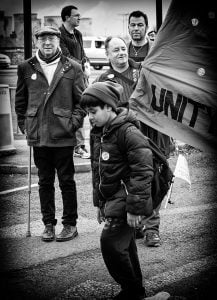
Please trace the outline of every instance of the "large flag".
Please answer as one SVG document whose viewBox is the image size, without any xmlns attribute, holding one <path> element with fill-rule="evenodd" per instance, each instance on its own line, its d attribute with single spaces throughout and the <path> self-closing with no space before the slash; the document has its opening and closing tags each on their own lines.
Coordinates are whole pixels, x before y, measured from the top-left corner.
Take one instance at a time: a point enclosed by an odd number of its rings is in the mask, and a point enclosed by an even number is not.
<svg viewBox="0 0 217 300">
<path fill-rule="evenodd" d="M 131 97 L 130 104 L 131 108 L 137 113 L 137 117 L 143 122 L 159 131 L 172 137 L 204 151 L 217 152 L 217 13 L 216 8 L 214 6 L 214 1 L 172 0 L 164 21 L 158 33 L 152 48 L 142 65 L 141 75 L 136 88 Z"/>
</svg>

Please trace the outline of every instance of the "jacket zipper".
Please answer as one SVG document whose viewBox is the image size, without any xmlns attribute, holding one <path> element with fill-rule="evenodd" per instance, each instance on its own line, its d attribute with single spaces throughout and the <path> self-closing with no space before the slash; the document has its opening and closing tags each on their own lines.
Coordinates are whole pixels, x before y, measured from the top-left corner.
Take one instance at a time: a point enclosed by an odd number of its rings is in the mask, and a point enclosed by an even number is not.
<svg viewBox="0 0 217 300">
<path fill-rule="evenodd" d="M 129 194 L 127 189 L 126 185 L 123 180 L 121 180 L 121 184 L 122 184 L 125 190 L 127 195 Z"/>
<path fill-rule="evenodd" d="M 100 139 L 100 148 L 99 163 L 99 190 L 102 196 L 105 198 L 101 190 L 101 186 L 102 182 L 101 173 L 100 161 L 102 153 L 102 147 L 103 139 L 103 135 Z"/>
</svg>

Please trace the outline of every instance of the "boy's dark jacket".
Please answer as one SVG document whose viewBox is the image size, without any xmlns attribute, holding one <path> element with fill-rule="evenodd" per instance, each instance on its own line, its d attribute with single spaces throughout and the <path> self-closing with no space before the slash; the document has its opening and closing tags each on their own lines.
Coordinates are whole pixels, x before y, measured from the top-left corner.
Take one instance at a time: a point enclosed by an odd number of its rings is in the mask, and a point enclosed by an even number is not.
<svg viewBox="0 0 217 300">
<path fill-rule="evenodd" d="M 90 140 L 93 189 L 93 197 L 94 205 L 100 207 L 104 207 L 105 217 L 120 217 L 125 218 L 127 212 L 136 215 L 142 215 L 149 216 L 153 213 L 151 193 L 151 184 L 153 176 L 153 163 L 152 152 L 148 147 L 148 142 L 138 128 L 139 124 L 133 113 L 125 108 L 119 108 L 117 117 L 111 123 L 104 133 L 101 128 L 94 127 L 91 131 L 91 135 Z M 120 140 L 118 143 L 118 129 L 128 121 L 136 126 L 129 126 L 124 133 L 124 144 L 120 146 Z"/>
</svg>

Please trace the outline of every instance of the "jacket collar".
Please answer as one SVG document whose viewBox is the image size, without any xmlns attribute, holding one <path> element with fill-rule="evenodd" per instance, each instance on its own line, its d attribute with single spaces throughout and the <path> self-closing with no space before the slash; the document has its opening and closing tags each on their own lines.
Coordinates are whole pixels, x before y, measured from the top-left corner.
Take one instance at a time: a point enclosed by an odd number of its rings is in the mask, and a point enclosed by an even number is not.
<svg viewBox="0 0 217 300">
<path fill-rule="evenodd" d="M 62 55 L 61 54 L 60 61 L 62 64 L 62 70 L 64 73 L 67 72 L 73 67 L 71 62 L 70 62 L 68 58 Z M 37 56 L 34 56 L 28 60 L 28 62 L 34 69 L 40 71 L 38 72 L 43 72 L 39 62 L 36 57 Z"/>
<path fill-rule="evenodd" d="M 66 34 L 70 36 L 70 38 L 72 34 L 67 30 L 63 24 L 62 24 L 60 28 L 58 28 Z M 75 27 L 74 30 L 74 34 L 75 36 L 79 35 L 80 31 L 79 33 L 79 29 L 78 31 Z"/>
</svg>

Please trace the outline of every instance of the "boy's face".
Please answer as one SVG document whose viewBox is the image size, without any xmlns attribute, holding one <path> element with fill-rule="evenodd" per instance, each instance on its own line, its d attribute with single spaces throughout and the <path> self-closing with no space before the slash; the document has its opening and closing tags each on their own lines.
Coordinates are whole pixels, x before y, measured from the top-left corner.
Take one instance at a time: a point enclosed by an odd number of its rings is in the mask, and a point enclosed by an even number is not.
<svg viewBox="0 0 217 300">
<path fill-rule="evenodd" d="M 104 108 L 99 107 L 101 106 L 92 107 L 88 107 L 87 110 L 88 115 L 90 122 L 92 126 L 100 127 L 104 127 L 108 122 L 110 119 L 111 114 L 112 110 L 112 108 L 106 105 L 105 104 Z"/>
</svg>

